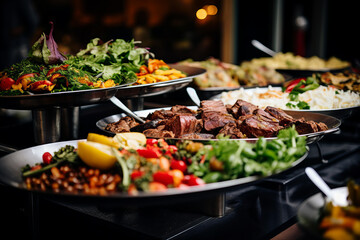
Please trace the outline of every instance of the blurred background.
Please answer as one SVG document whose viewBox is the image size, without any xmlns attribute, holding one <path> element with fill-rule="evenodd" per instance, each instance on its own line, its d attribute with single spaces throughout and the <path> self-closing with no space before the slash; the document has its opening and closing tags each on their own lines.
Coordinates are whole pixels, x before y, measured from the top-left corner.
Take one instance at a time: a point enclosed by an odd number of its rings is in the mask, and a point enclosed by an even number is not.
<svg viewBox="0 0 360 240">
<path fill-rule="evenodd" d="M 291 1 L 277 0 L 254 0 L 250 1 L 220 0 L 105 0 L 98 1 L 91 0 L 2 0 L 0 4 L 1 13 L 0 64 L 1 69 L 19 61 L 27 56 L 28 50 L 43 32 L 49 35 L 50 27 L 49 22 L 54 21 L 54 37 L 62 53 L 73 54 L 86 47 L 91 38 L 99 37 L 104 41 L 118 38 L 141 41 L 141 46 L 149 47 L 156 57 L 170 63 L 190 58 L 198 61 L 214 57 L 230 63 L 239 64 L 243 61 L 267 56 L 251 45 L 251 40 L 256 39 L 275 51 L 290 52 L 306 57 L 315 56 L 326 58 L 333 56 L 358 64 L 359 48 L 356 34 L 359 21 L 356 8 L 350 0 L 335 1 L 321 0 L 295 0 Z"/>
</svg>

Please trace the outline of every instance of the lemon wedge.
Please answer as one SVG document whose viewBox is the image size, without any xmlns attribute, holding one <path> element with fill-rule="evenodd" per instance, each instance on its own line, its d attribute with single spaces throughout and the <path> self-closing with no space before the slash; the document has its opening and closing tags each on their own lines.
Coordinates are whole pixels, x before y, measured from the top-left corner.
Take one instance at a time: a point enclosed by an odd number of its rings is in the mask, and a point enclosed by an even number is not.
<svg viewBox="0 0 360 240">
<path fill-rule="evenodd" d="M 91 167 L 96 168 L 103 170 L 109 169 L 114 165 L 117 160 L 115 156 L 112 151 L 112 147 L 98 142 L 88 141 L 79 141 L 78 143 L 78 147 L 77 151 L 80 158 L 84 163 Z"/>
<path fill-rule="evenodd" d="M 135 132 L 126 132 L 124 133 L 117 133 L 114 137 L 113 139 L 120 144 L 120 146 L 127 149 L 131 148 L 132 149 L 137 149 L 143 147 L 146 143 L 146 137 L 143 133 Z"/>
<path fill-rule="evenodd" d="M 114 140 L 114 138 L 110 137 L 108 137 L 104 135 L 93 133 L 88 133 L 87 140 L 88 141 L 96 142 L 104 144 L 112 147 L 119 148 L 120 146 L 119 142 Z"/>
</svg>

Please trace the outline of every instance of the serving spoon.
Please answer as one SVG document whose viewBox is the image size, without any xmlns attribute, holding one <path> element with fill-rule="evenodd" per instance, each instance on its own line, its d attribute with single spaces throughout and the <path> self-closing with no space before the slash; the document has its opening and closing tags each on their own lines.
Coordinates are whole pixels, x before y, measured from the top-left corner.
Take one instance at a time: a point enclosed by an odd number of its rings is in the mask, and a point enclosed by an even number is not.
<svg viewBox="0 0 360 240">
<path fill-rule="evenodd" d="M 200 102 L 201 102 L 197 94 L 195 89 L 191 87 L 187 87 L 186 89 L 189 96 L 194 103 L 199 107 L 200 107 Z"/>
<path fill-rule="evenodd" d="M 256 40 L 252 40 L 251 42 L 253 46 L 265 53 L 273 57 L 274 56 L 277 54 L 276 52 L 267 47 L 263 44 L 260 42 Z"/>
<path fill-rule="evenodd" d="M 109 99 L 109 100 L 118 107 L 125 112 L 125 114 L 129 116 L 134 118 L 135 119 L 139 122 L 143 124 L 146 122 L 141 118 L 138 116 L 123 104 L 119 99 L 114 96 Z"/>
<path fill-rule="evenodd" d="M 347 205 L 346 200 L 346 198 L 341 198 L 337 195 L 336 194 L 335 196 L 330 188 L 321 177 L 313 168 L 309 167 L 308 166 L 305 170 L 305 172 L 312 182 L 321 190 L 334 205 L 342 206 L 346 206 Z"/>
</svg>

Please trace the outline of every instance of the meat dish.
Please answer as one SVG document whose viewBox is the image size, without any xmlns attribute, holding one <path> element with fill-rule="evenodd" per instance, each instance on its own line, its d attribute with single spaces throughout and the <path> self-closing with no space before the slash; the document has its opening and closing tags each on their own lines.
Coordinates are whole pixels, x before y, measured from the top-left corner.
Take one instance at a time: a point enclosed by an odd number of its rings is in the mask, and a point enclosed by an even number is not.
<svg viewBox="0 0 360 240">
<path fill-rule="evenodd" d="M 179 105 L 174 106 L 169 110 L 162 109 L 154 111 L 147 116 L 144 124 L 140 124 L 130 117 L 122 117 L 119 121 L 108 124 L 104 129 L 113 133 L 128 132 L 143 132 L 147 137 L 158 138 L 172 138 L 195 139 L 215 139 L 221 136 L 228 137 L 232 139 L 246 138 L 273 137 L 277 136 L 279 130 L 294 126 L 299 134 L 307 134 L 327 130 L 328 126 L 325 123 L 306 120 L 303 118 L 298 119 L 289 115 L 279 108 L 267 106 L 264 110 L 255 105 L 240 99 L 238 99 L 234 105 L 226 105 L 220 100 L 206 100 L 202 101 L 199 109 L 193 110 L 185 106 Z"/>
</svg>

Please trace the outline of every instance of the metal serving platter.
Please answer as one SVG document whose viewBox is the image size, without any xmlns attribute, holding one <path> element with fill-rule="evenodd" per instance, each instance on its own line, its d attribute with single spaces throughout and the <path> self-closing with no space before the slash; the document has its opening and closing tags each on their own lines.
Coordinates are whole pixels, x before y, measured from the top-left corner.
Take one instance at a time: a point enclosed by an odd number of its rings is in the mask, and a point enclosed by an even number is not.
<svg viewBox="0 0 360 240">
<path fill-rule="evenodd" d="M 314 69 L 274 69 L 278 72 L 284 75 L 293 77 L 293 78 L 310 76 L 315 73 L 323 73 L 327 72 L 336 73 L 347 71 L 352 69 L 351 68 L 349 65 L 348 67 L 338 68 L 332 68 Z"/>
<path fill-rule="evenodd" d="M 28 95 L 10 96 L 0 96 L 0 108 L 23 110 L 28 110 L 44 108 L 57 106 L 58 107 L 73 107 L 93 104 L 109 100 L 112 97 L 116 95 L 118 98 L 125 99 L 152 96 L 162 94 L 168 92 L 177 90 L 188 85 L 192 81 L 193 77 L 200 75 L 206 72 L 205 69 L 190 67 L 174 64 L 168 64 L 172 67 L 187 73 L 188 77 L 158 83 L 139 85 L 130 85 L 134 83 L 125 84 L 113 87 L 107 88 L 92 89 L 60 92 Z"/>
<path fill-rule="evenodd" d="M 102 88 L 81 90 L 50 93 L 38 94 L 27 95 L 9 96 L 0 96 L 0 108 L 12 109 L 23 110 L 28 110 L 44 108 L 57 106 L 60 107 L 73 107 L 93 104 L 109 100 L 112 97 L 116 94 L 117 90 L 127 86 L 132 83 L 125 84 L 108 88 Z"/>
<path fill-rule="evenodd" d="M 206 70 L 202 68 L 192 67 L 179 64 L 167 64 L 172 68 L 179 70 L 186 73 L 187 75 L 186 77 L 167 81 L 148 84 L 136 85 L 132 85 L 125 88 L 119 89 L 116 94 L 116 97 L 120 99 L 127 99 L 143 97 L 147 97 L 164 94 L 169 92 L 178 90 L 188 85 L 192 82 L 194 78 L 206 72 Z"/>
<path fill-rule="evenodd" d="M 306 110 L 308 109 L 300 110 L 286 110 L 286 112 L 292 112 L 297 113 L 295 112 L 302 113 L 315 113 L 327 115 L 332 116 L 336 118 L 343 119 L 345 119 L 351 116 L 354 111 L 360 110 L 360 106 L 353 106 L 355 107 L 340 108 L 334 109 L 330 109 Z M 211 97 L 212 100 L 221 99 L 221 93 L 219 94 Z M 244 90 L 247 91 L 254 91 L 255 88 L 248 88 Z M 272 88 L 275 90 L 281 90 L 281 88 L 276 86 Z M 258 87 L 261 89 L 268 89 L 268 87 Z"/>
<path fill-rule="evenodd" d="M 338 131 L 341 124 L 340 120 L 334 117 L 327 115 L 316 113 L 310 112 L 284 111 L 288 114 L 295 118 L 300 118 L 304 117 L 306 121 L 307 120 L 312 120 L 316 122 L 323 122 L 328 126 L 328 130 L 312 133 L 304 134 L 307 138 L 308 144 L 312 143 L 321 139 L 324 135 L 333 133 Z M 117 114 L 109 116 L 97 121 L 96 126 L 105 133 L 109 135 L 116 135 L 114 133 L 104 129 L 110 123 L 116 122 L 127 115 L 123 114 Z M 151 113 L 157 110 L 165 109 L 167 110 L 172 109 L 169 107 L 167 108 L 161 108 L 136 111 L 134 112 L 140 117 L 145 118 Z M 259 138 L 244 138 L 240 139 L 230 139 L 233 140 L 238 140 L 255 141 Z M 188 139 L 190 140 L 199 141 L 203 141 L 205 142 L 210 140 Z M 198 109 L 198 107 L 194 106 L 187 107 L 194 110 Z M 181 139 L 175 138 L 171 138 L 175 140 L 179 140 Z M 265 138 L 269 140 L 275 138 L 271 138 Z M 216 140 L 215 138 L 211 140 Z"/>
<path fill-rule="evenodd" d="M 155 204 L 167 202 L 170 200 L 193 200 L 201 197 L 224 193 L 224 192 L 240 186 L 241 185 L 249 184 L 266 179 L 254 176 L 203 185 L 201 186 L 195 186 L 184 189 L 167 189 L 166 191 L 158 192 L 140 192 L 136 195 L 130 195 L 126 192 L 119 192 L 103 196 L 96 195 L 68 193 L 64 192 L 56 193 L 52 191 L 37 191 L 33 190 L 32 192 L 47 194 L 51 196 L 67 196 L 86 197 L 89 199 L 102 200 L 98 202 L 104 204 L 106 200 L 115 200 L 117 204 L 121 203 L 136 204 L 140 205 Z M 25 149 L 12 153 L 0 158 L 0 182 L 8 186 L 14 187 L 23 190 L 28 190 L 21 175 L 21 168 L 28 164 L 32 166 L 42 161 L 42 156 L 44 152 L 48 152 L 52 153 L 67 145 L 71 145 L 77 148 L 77 143 L 83 140 L 76 140 L 51 143 L 37 146 Z M 293 163 L 293 167 L 301 162 L 307 157 L 308 152 L 303 155 L 303 156 Z M 290 170 L 291 167 L 286 170 L 284 171 Z M 273 175 L 281 174 L 281 172 Z"/>
<path fill-rule="evenodd" d="M 321 209 L 325 206 L 326 200 L 322 193 L 318 193 L 310 197 L 303 202 L 298 209 L 297 216 L 299 224 L 303 229 L 319 239 L 322 239 L 321 234 L 319 228 L 319 222 L 321 215 Z M 347 187 L 342 187 L 338 188 L 332 189 L 332 193 L 341 199 L 342 199 L 345 203 L 348 195 L 348 191 Z"/>
</svg>

